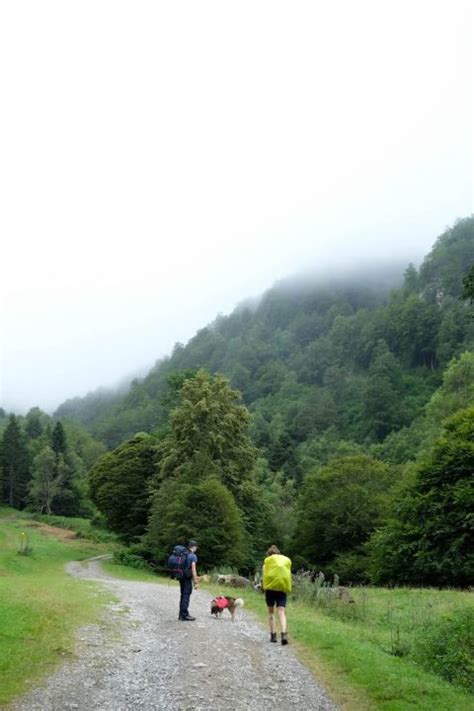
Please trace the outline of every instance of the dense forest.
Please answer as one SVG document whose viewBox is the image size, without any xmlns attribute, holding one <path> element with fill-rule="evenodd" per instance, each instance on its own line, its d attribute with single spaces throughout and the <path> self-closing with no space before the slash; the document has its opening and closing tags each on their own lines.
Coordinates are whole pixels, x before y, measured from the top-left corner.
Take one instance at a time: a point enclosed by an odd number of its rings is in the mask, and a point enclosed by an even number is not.
<svg viewBox="0 0 474 711">
<path fill-rule="evenodd" d="M 99 511 L 128 546 L 128 559 L 161 561 L 175 540 L 199 534 L 204 566 L 231 566 L 248 572 L 253 569 L 269 541 L 276 541 L 291 554 L 296 565 L 337 573 L 347 582 L 465 585 L 474 578 L 472 523 L 474 519 L 472 477 L 474 466 L 474 321 L 472 314 L 474 247 L 474 217 L 462 219 L 440 236 L 418 269 L 411 264 L 398 276 L 384 270 L 290 280 L 277 284 L 256 302 L 244 304 L 200 331 L 185 345 L 177 344 L 171 356 L 157 363 L 145 378 L 133 381 L 126 392 L 100 391 L 64 402 L 51 418 L 34 408 L 25 418 L 0 414 L 3 501 L 44 511 L 93 515 Z"/>
<path fill-rule="evenodd" d="M 93 465 L 107 450 L 104 444 L 96 440 L 82 427 L 72 422 L 63 423 L 34 407 L 24 416 L 8 415 L 0 407 L 0 501 L 16 508 L 28 507 L 41 513 L 75 516 L 93 516 L 95 511 L 89 497 L 88 472 Z"/>
</svg>

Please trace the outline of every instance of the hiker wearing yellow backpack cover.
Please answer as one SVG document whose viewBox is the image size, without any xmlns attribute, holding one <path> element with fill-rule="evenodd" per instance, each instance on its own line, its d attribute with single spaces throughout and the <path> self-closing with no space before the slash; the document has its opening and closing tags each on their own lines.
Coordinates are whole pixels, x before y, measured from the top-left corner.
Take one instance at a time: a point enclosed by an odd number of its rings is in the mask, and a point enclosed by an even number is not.
<svg viewBox="0 0 474 711">
<path fill-rule="evenodd" d="M 277 607 L 280 625 L 281 637 L 281 644 L 284 645 L 288 644 L 286 611 L 287 595 L 291 590 L 292 586 L 291 567 L 291 560 L 287 557 L 281 554 L 277 546 L 272 545 L 267 552 L 267 556 L 264 561 L 262 572 L 262 589 L 265 593 L 267 608 L 268 608 L 270 632 L 270 641 L 277 643 L 277 637 L 274 614 L 274 607 Z"/>
</svg>

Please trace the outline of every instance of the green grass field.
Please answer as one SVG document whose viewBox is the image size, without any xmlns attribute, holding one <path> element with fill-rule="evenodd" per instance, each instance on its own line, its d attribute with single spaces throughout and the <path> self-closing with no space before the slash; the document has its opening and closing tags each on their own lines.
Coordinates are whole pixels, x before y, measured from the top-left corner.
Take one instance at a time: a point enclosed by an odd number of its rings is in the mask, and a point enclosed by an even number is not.
<svg viewBox="0 0 474 711">
<path fill-rule="evenodd" d="M 51 671 L 55 664 L 74 653 L 74 631 L 81 625 L 95 621 L 106 596 L 95 585 L 73 579 L 64 572 L 64 565 L 71 560 L 81 560 L 104 552 L 109 546 L 91 543 L 85 540 L 65 537 L 61 540 L 44 531 L 38 523 L 20 515 L 16 511 L 2 507 L 0 511 L 0 706 L 30 687 L 38 678 Z M 18 551 L 27 544 L 33 549 L 29 555 L 21 555 Z"/>
</svg>

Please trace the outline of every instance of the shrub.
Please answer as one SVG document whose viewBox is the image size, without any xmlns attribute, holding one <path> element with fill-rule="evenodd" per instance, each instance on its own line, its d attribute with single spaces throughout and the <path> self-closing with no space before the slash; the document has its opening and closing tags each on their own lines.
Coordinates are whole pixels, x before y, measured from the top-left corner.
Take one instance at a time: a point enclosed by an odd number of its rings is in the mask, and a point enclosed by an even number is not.
<svg viewBox="0 0 474 711">
<path fill-rule="evenodd" d="M 311 473 L 307 476 L 296 506 L 297 526 L 292 540 L 290 554 L 296 559 L 305 561 L 305 566 L 318 567 L 339 573 L 336 561 L 338 557 L 344 556 L 340 565 L 344 567 L 344 582 L 359 582 L 366 580 L 364 559 L 361 551 L 376 527 L 381 523 L 388 500 L 388 492 L 394 481 L 393 473 L 387 465 L 364 455 L 358 455 L 333 460 L 324 467 Z"/>
<path fill-rule="evenodd" d="M 224 566 L 237 568 L 241 565 L 244 553 L 244 532 L 240 512 L 233 496 L 227 487 L 215 478 L 209 478 L 195 485 L 182 483 L 176 479 L 167 480 L 155 495 L 149 525 L 147 544 L 151 550 L 156 551 L 157 558 L 164 563 L 176 544 L 183 543 L 194 537 L 199 541 L 198 558 L 201 572 L 211 568 Z"/>
<path fill-rule="evenodd" d="M 147 562 L 140 553 L 132 547 L 130 548 L 122 548 L 114 552 L 113 560 L 116 563 L 140 570 L 150 570 L 150 567 Z"/>
<path fill-rule="evenodd" d="M 365 554 L 357 549 L 354 551 L 338 555 L 331 565 L 326 566 L 329 572 L 337 571 L 340 581 L 344 584 L 361 585 L 369 582 L 369 576 L 367 572 L 368 560 Z"/>
<path fill-rule="evenodd" d="M 437 626 L 427 625 L 420 636 L 414 652 L 414 656 L 417 662 L 426 669 L 440 676 L 450 682 L 466 688 L 474 693 L 474 609 L 466 608 L 453 611 L 450 615 L 441 620 Z"/>
</svg>

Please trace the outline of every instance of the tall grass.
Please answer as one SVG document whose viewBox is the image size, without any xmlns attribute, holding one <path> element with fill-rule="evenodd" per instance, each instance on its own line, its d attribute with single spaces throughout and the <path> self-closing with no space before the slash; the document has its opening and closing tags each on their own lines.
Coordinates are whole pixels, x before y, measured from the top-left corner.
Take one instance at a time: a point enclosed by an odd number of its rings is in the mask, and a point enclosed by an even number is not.
<svg viewBox="0 0 474 711">
<path fill-rule="evenodd" d="M 474 680 L 468 673 L 447 673 L 446 668 L 456 649 L 462 644 L 464 655 L 472 660 L 470 668 L 474 670 L 474 602 L 472 594 L 451 590 L 401 588 L 389 589 L 365 587 L 341 588 L 336 575 L 333 582 L 326 581 L 321 574 L 314 578 L 307 573 L 298 573 L 294 580 L 294 598 L 318 610 L 324 615 L 349 623 L 370 633 L 384 651 L 396 657 L 406 657 L 417 663 L 421 663 L 426 670 L 473 690 Z M 427 650 L 435 645 L 434 638 L 438 639 L 437 629 L 442 638 L 449 638 L 450 644 L 437 643 L 438 652 L 430 655 Z M 455 620 L 463 620 L 464 624 L 449 623 L 453 616 Z M 458 664 L 462 663 L 461 656 L 457 656 Z"/>
</svg>

